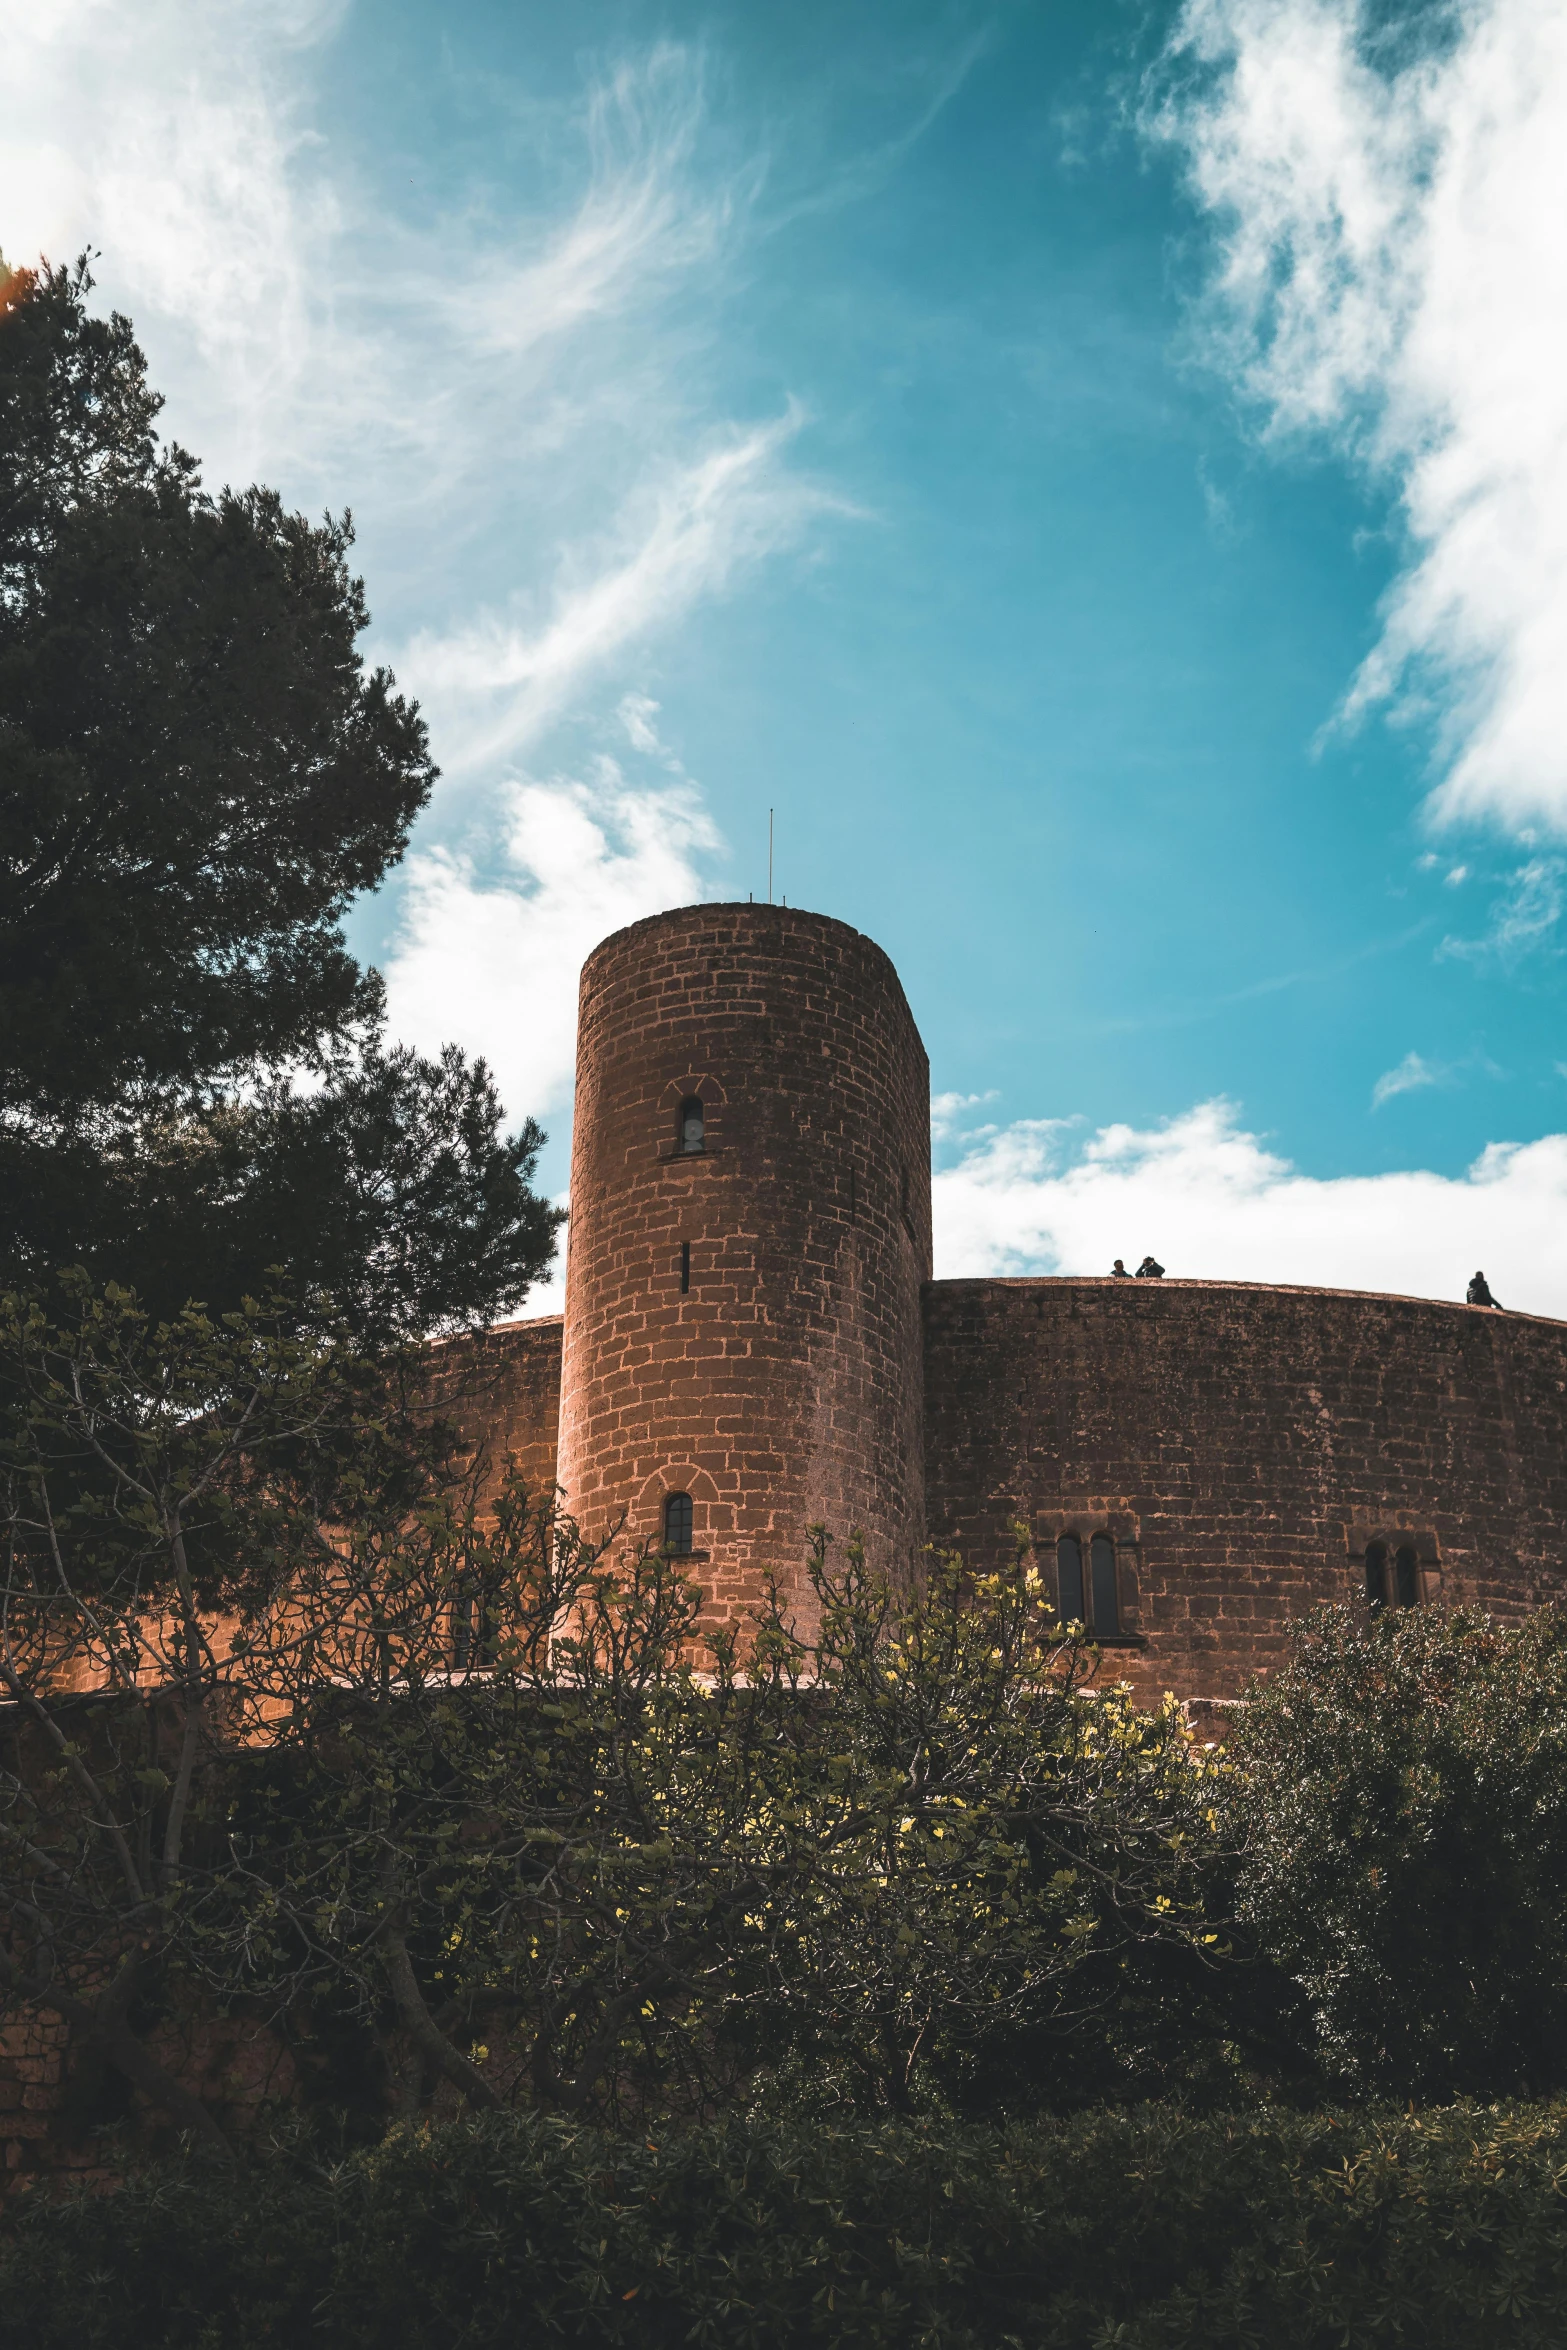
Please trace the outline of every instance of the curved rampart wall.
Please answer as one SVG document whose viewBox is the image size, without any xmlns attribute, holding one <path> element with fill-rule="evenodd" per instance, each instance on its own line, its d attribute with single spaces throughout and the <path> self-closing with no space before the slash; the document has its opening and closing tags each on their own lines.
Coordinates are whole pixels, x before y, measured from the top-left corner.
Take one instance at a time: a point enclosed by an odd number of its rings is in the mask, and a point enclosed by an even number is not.
<svg viewBox="0 0 1567 2350">
<path fill-rule="evenodd" d="M 892 963 L 874 944 L 842 923 L 790 908 L 731 904 L 690 907 L 639 923 L 606 940 L 585 963 L 580 996 L 559 1470 L 567 1506 L 595 1533 L 625 1514 L 631 1538 L 659 1537 L 665 1495 L 688 1491 L 694 1504 L 694 1568 L 720 1618 L 758 1601 L 768 1571 L 797 1591 L 809 1524 L 820 1519 L 839 1539 L 857 1524 L 883 1559 L 910 1560 L 923 1536 L 921 1285 L 931 1272 L 927 1061 Z M 703 1103 L 702 1150 L 682 1150 L 678 1113 L 686 1099 Z"/>
<path fill-rule="evenodd" d="M 1567 1323 L 1376 1294 L 1163 1280 L 941 1280 L 925 1292 L 927 1513 L 931 1539 L 956 1544 L 976 1566 L 1000 1554 L 1019 1518 L 1048 1559 L 1061 1531 L 1109 1531 L 1117 1540 L 1123 1617 L 1131 1644 L 1106 1658 L 1146 1695 L 1172 1687 L 1180 1697 L 1229 1697 L 1280 1655 L 1284 1619 L 1320 1601 L 1364 1597 L 1366 1545 L 1379 1538 L 1416 1548 L 1423 1599 L 1478 1604 L 1509 1618 L 1567 1590 Z"/>
</svg>

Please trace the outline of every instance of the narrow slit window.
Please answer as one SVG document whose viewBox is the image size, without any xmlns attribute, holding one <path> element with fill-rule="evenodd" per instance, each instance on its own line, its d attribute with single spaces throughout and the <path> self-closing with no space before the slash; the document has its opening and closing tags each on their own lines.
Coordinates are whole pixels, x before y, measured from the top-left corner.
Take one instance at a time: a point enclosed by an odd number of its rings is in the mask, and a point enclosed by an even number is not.
<svg viewBox="0 0 1567 2350">
<path fill-rule="evenodd" d="M 664 1548 L 675 1555 L 688 1555 L 693 1547 L 693 1506 L 691 1497 L 684 1493 L 671 1493 L 665 1498 L 663 1516 Z"/>
<path fill-rule="evenodd" d="M 1388 1595 L 1388 1547 L 1385 1542 L 1375 1541 L 1368 1545 L 1365 1554 L 1365 1594 L 1368 1605 L 1375 1610 L 1385 1606 Z"/>
<path fill-rule="evenodd" d="M 1086 1621 L 1082 1544 L 1075 1534 L 1064 1534 L 1056 1544 L 1057 1559 L 1059 1614 L 1063 1625 Z"/>
<path fill-rule="evenodd" d="M 496 1643 L 493 1615 L 484 1598 L 468 1593 L 460 1593 L 453 1606 L 451 1621 L 451 1651 L 453 1668 L 458 1671 L 487 1667 L 494 1662 Z"/>
<path fill-rule="evenodd" d="M 682 1294 L 688 1294 L 690 1289 L 690 1242 L 682 1241 L 680 1248 L 680 1289 Z"/>
<path fill-rule="evenodd" d="M 678 1141 L 680 1152 L 688 1154 L 702 1153 L 705 1148 L 705 1116 L 704 1105 L 699 1097 L 691 1096 L 681 1101 L 678 1117 Z"/>
<path fill-rule="evenodd" d="M 1097 1637 L 1117 1636 L 1120 1632 L 1115 1542 L 1107 1533 L 1094 1534 L 1091 1545 L 1091 1567 L 1093 1628 Z"/>
<path fill-rule="evenodd" d="M 1399 1547 L 1395 1556 L 1394 1594 L 1396 1604 L 1401 1607 L 1418 1605 L 1420 1597 L 1418 1554 L 1414 1546 L 1406 1544 Z"/>
</svg>

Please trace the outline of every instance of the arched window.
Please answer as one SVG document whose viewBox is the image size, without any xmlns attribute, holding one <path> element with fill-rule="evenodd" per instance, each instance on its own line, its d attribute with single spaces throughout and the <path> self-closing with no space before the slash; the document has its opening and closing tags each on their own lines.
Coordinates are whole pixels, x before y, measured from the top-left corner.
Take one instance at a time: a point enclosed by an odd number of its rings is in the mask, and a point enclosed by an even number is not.
<svg viewBox="0 0 1567 2350">
<path fill-rule="evenodd" d="M 678 1116 L 678 1146 L 682 1153 L 701 1153 L 705 1147 L 705 1116 L 704 1105 L 698 1096 L 690 1096 L 681 1101 Z"/>
<path fill-rule="evenodd" d="M 1111 1637 L 1120 1633 L 1115 1542 L 1107 1532 L 1093 1535 L 1090 1551 L 1093 1621 L 1093 1629 L 1096 1637 Z"/>
<path fill-rule="evenodd" d="M 1365 1554 L 1365 1594 L 1368 1603 L 1374 1610 L 1385 1606 L 1388 1595 L 1388 1545 L 1381 1541 L 1374 1541 L 1367 1546 Z"/>
<path fill-rule="evenodd" d="M 693 1506 L 691 1497 L 684 1493 L 671 1493 L 665 1497 L 663 1516 L 664 1547 L 670 1552 L 679 1555 L 689 1554 L 693 1546 Z"/>
<path fill-rule="evenodd" d="M 1396 1603 L 1399 1607 L 1418 1605 L 1420 1597 L 1419 1574 L 1417 1551 L 1412 1544 L 1400 1545 L 1396 1553 L 1394 1565 L 1394 1594 Z"/>
<path fill-rule="evenodd" d="M 1063 1625 L 1086 1622 L 1082 1545 L 1078 1536 L 1069 1533 L 1061 1536 L 1057 1543 L 1059 1618 Z"/>
</svg>

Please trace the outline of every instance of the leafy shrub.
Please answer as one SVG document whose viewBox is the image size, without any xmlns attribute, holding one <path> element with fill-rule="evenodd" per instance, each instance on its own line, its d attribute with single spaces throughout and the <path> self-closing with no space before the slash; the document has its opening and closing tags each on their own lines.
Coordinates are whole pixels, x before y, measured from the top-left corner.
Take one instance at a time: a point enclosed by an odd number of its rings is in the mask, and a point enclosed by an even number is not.
<svg viewBox="0 0 1567 2350">
<path fill-rule="evenodd" d="M 1241 1853 L 1234 1902 L 1240 1923 L 1304 1996 L 1314 2056 L 1330 2080 L 1351 2093 L 1429 2096 L 1543 2093 L 1567 2081 L 1567 1643 L 1567 1616 L 1548 1608 L 1512 1629 L 1474 1613 L 1408 1609 L 1379 1617 L 1344 1608 L 1324 1611 L 1301 1626 L 1287 1667 L 1256 1691 L 1231 1743 L 1223 1785 L 1226 1835 Z"/>
<path fill-rule="evenodd" d="M 999 2130 L 709 2128 L 629 2141 L 549 2116 L 489 2116 L 390 2141 L 333 2168 L 283 2148 L 251 2174 L 192 2166 L 141 2175 L 112 2198 L 14 2202 L 0 2245 L 0 2297 L 12 2338 L 40 2350 L 252 2350 L 319 2341 L 341 2350 L 427 2350 L 434 2344 L 723 2345 L 725 2350 L 942 2345 L 945 2350 L 1235 2350 L 1278 2341 L 1299 2350 L 1417 2341 L 1424 2350 L 1541 2350 L 1560 2341 L 1567 2308 L 1567 2107 L 1457 2109 L 1398 2116 L 1191 2118 L 1165 2108 Z"/>
<path fill-rule="evenodd" d="M 1204 1770 L 1173 1710 L 1142 1714 L 1119 1692 L 1090 1693 L 1091 1653 L 1061 1637 L 1027 1558 L 978 1583 L 937 1559 L 918 1593 L 898 1603 L 851 1552 L 835 1571 L 821 1542 L 811 1564 L 820 1628 L 807 1645 L 780 1608 L 760 1612 L 743 1646 L 703 1634 L 701 1594 L 658 1553 L 612 1562 L 502 1492 L 494 1528 L 411 1576 L 412 1536 L 332 1558 L 322 1588 L 296 1576 L 279 1605 L 286 1673 L 269 1719 L 272 1747 L 235 1768 L 232 1848 L 242 1859 L 228 1941 L 208 1933 L 216 1980 L 262 1996 L 344 2000 L 366 2033 L 384 2029 L 388 1988 L 427 2075 L 405 2074 L 408 2119 L 438 2079 L 476 2104 L 517 2103 L 620 2122 L 762 2104 L 796 2111 L 799 2082 L 831 2083 L 824 2103 L 908 2111 L 932 2100 L 984 2112 L 1037 2102 L 1038 2083 L 1161 2078 L 1147 2051 L 1216 1971 L 1218 1939 L 1203 1914 Z M 479 1587 L 487 1664 L 454 1685 L 440 1633 L 441 1594 Z M 248 1670 L 279 1643 L 258 1624 Z M 313 1694 L 326 1679 L 336 1692 L 329 1716 Z"/>
</svg>

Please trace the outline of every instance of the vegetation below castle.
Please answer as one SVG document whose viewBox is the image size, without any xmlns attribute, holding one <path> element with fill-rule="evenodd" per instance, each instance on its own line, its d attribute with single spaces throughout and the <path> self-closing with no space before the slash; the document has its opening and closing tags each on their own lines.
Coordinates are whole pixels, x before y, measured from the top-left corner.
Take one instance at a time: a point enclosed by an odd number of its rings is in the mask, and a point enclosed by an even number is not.
<svg viewBox="0 0 1567 2350">
<path fill-rule="evenodd" d="M 819 1538 L 802 1610 L 775 1596 L 746 1623 L 715 1628 L 678 1557 L 584 1540 L 569 1520 L 462 1452 L 414 1386 L 293 1305 L 153 1324 L 130 1297 L 69 1280 L 70 1319 L 18 1302 L 5 1319 L 6 1421 L 0 1978 L 11 2017 L 68 2024 L 73 2048 L 59 2129 L 89 2137 L 131 2092 L 228 2159 L 254 2111 L 194 2083 L 178 2037 L 225 2015 L 274 2048 L 290 2104 L 342 2111 L 360 2135 L 457 2108 L 524 2107 L 632 2129 L 756 2109 L 988 2119 L 1171 2094 L 1211 2107 L 1271 2096 L 1534 2096 L 1567 2087 L 1567 1992 L 1557 1927 L 1567 1892 L 1567 1624 L 1547 1609 L 1512 1631 L 1460 1612 L 1331 1610 L 1301 1626 L 1294 1658 L 1242 1711 L 1225 1750 L 1194 1744 L 1176 1707 L 1141 1713 L 1049 1605 L 1026 1540 L 1006 1571 L 981 1578 L 938 1556 L 904 1595 Z"/>
<path fill-rule="evenodd" d="M 1247 2350 L 1264 2341 L 1306 2350 L 1417 2340 L 1424 2350 L 1543 2350 L 1559 2341 L 1567 2278 L 1560 2181 L 1567 2158 L 1567 2108 L 1542 2106 L 1401 2114 L 1262 2112 L 1230 2119 L 1155 2108 L 1001 2127 L 803 2126 L 752 2120 L 631 2137 L 524 2114 L 449 2125 L 329 2164 L 302 2141 L 275 2147 L 244 2179 L 181 2165 L 134 2179 L 113 2200 L 33 2201 L 0 2250 L 0 2295 L 15 2334 L 44 2350 L 195 2350 L 322 2342 L 341 2350 L 423 2350 L 432 2343 L 721 2344 L 740 2350 L 902 2350 L 915 2342 L 952 2350 Z"/>
</svg>

